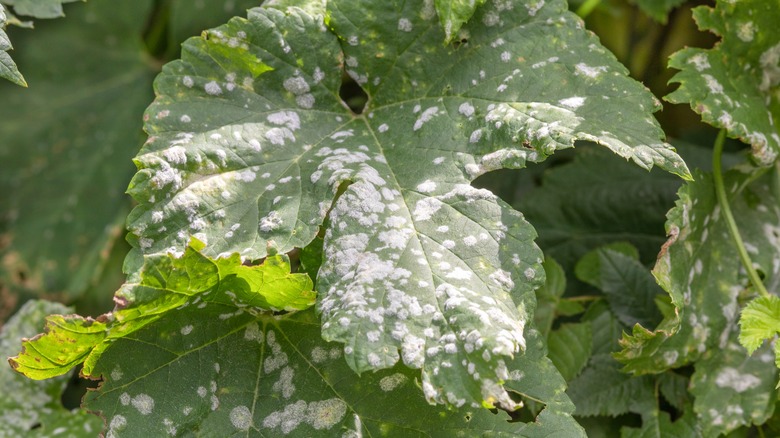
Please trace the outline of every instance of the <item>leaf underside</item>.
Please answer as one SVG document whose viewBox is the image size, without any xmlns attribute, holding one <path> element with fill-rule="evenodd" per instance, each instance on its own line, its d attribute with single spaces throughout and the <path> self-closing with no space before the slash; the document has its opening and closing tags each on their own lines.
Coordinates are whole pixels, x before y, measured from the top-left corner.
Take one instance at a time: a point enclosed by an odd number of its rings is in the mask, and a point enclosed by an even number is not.
<svg viewBox="0 0 780 438">
<path fill-rule="evenodd" d="M 754 156 L 759 163 L 766 165 L 775 161 L 780 148 L 780 136 L 778 132 L 778 118 L 780 110 L 780 33 L 773 30 L 780 19 L 780 9 L 775 1 L 749 0 L 736 2 L 718 0 L 716 8 L 702 6 L 694 10 L 694 17 L 702 30 L 710 30 L 723 39 L 712 49 L 686 48 L 672 55 L 669 66 L 681 70 L 671 81 L 679 83 L 680 87 L 665 98 L 674 103 L 689 103 L 705 122 L 718 128 L 726 129 L 730 137 L 737 138 L 752 146 Z"/>
<path fill-rule="evenodd" d="M 25 86 L 27 85 L 24 79 L 13 60 L 7 52 L 13 49 L 9 38 L 5 31 L 7 16 L 3 5 L 0 3 L 0 78 L 5 78 L 18 85 Z"/>
<path fill-rule="evenodd" d="M 207 243 L 205 253 L 211 256 L 238 252 L 246 259 L 262 258 L 270 241 L 282 252 L 311 243 L 330 210 L 317 286 L 324 339 L 343 343 L 347 363 L 358 372 L 389 368 L 401 360 L 410 367 L 422 369 L 422 386 L 430 402 L 517 405 L 502 387 L 507 361 L 523 350 L 525 325 L 534 306 L 533 290 L 545 280 L 533 229 L 519 214 L 487 191 L 472 188 L 468 182 L 491 169 L 523 167 L 581 139 L 593 140 L 646 168 L 656 165 L 683 176 L 689 176 L 683 162 L 660 138 L 662 134 L 651 114 L 658 104 L 566 9 L 564 2 L 485 4 L 463 28 L 470 36 L 456 45 L 441 45 L 445 38 L 431 10 L 412 4 L 328 1 L 327 23 L 296 8 L 251 10 L 248 19 L 238 19 L 183 44 L 182 59 L 167 65 L 155 83 L 157 99 L 147 112 L 149 140 L 135 160 L 139 170 L 128 191 L 140 204 L 129 217 L 130 240 L 140 253 L 179 252 L 192 234 Z M 338 97 L 343 70 L 366 91 L 369 100 L 361 115 L 352 113 Z M 336 193 L 343 183 L 350 183 L 337 199 Z"/>
</svg>

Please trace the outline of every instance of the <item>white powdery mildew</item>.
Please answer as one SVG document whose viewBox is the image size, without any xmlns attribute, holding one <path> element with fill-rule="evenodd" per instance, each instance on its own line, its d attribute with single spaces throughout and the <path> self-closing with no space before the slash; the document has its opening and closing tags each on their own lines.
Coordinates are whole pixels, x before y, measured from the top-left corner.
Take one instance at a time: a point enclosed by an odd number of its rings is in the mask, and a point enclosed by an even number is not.
<svg viewBox="0 0 780 438">
<path fill-rule="evenodd" d="M 422 128 L 423 125 L 429 121 L 434 117 L 438 115 L 438 111 L 439 111 L 438 107 L 430 107 L 423 111 L 415 122 L 413 126 L 413 130 L 416 131 Z"/>
<path fill-rule="evenodd" d="M 130 402 L 142 415 L 150 415 L 154 407 L 155 403 L 153 398 L 146 394 L 139 394 L 132 398 Z"/>
<path fill-rule="evenodd" d="M 266 233 L 270 232 L 279 228 L 283 222 L 283 220 L 279 214 L 279 213 L 275 211 L 271 211 L 264 217 L 260 219 L 259 226 L 259 231 Z"/>
<path fill-rule="evenodd" d="M 566 98 L 566 99 L 559 100 L 559 103 L 564 106 L 571 109 L 576 109 L 582 106 L 586 99 L 583 97 L 579 97 L 575 96 L 575 97 Z"/>
<path fill-rule="evenodd" d="M 397 373 L 392 375 L 382 378 L 379 383 L 380 387 L 382 391 L 387 392 L 392 391 L 405 383 L 408 379 L 406 376 L 400 373 Z"/>
<path fill-rule="evenodd" d="M 410 20 L 406 18 L 400 18 L 398 22 L 398 27 L 397 25 L 398 30 L 405 32 L 411 32 L 413 28 L 413 26 Z"/>
<path fill-rule="evenodd" d="M 222 94 L 222 89 L 219 84 L 215 81 L 211 81 L 207 83 L 206 83 L 204 87 L 204 89 L 207 94 L 216 96 Z"/>
<path fill-rule="evenodd" d="M 316 430 L 321 430 L 330 429 L 342 420 L 346 414 L 347 406 L 343 401 L 337 398 L 307 403 L 306 401 L 300 400 L 288 405 L 281 411 L 274 412 L 267 416 L 263 421 L 263 427 L 270 429 L 274 429 L 279 428 L 282 434 L 286 435 L 298 428 L 300 424 L 308 424 Z"/>
<path fill-rule="evenodd" d="M 237 429 L 243 431 L 248 431 L 252 425 L 252 415 L 248 407 L 241 405 L 243 406 L 238 406 L 232 409 L 229 415 L 232 425 Z"/>
<path fill-rule="evenodd" d="M 751 374 L 741 373 L 736 369 L 731 367 L 727 367 L 720 372 L 716 378 L 715 382 L 718 387 L 725 388 L 730 388 L 739 393 L 745 392 L 749 389 L 757 387 L 761 384 L 761 380 L 757 377 Z"/>
<path fill-rule="evenodd" d="M 582 75 L 592 79 L 598 78 L 602 73 L 607 71 L 607 67 L 603 66 L 590 66 L 584 63 L 579 63 L 575 65 L 575 75 Z"/>
<path fill-rule="evenodd" d="M 697 53 L 689 58 L 686 62 L 689 64 L 693 64 L 695 69 L 699 72 L 703 71 L 707 69 L 711 68 L 707 55 L 704 53 Z"/>
<path fill-rule="evenodd" d="M 469 103 L 467 102 L 463 102 L 459 107 L 458 112 L 462 115 L 466 117 L 471 117 L 475 112 L 475 107 Z"/>
</svg>

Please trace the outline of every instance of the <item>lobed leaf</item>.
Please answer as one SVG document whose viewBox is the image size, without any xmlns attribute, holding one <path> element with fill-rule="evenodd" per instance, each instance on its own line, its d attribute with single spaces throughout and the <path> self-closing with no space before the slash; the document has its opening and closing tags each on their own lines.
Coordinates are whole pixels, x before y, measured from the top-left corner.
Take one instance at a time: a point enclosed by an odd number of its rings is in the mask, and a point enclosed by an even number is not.
<svg viewBox="0 0 780 438">
<path fill-rule="evenodd" d="M 92 373 L 105 379 L 99 389 L 87 395 L 86 407 L 106 414 L 106 435 L 222 435 L 307 437 L 316 436 L 369 436 L 448 437 L 460 434 L 510 437 L 585 436 L 570 414 L 574 408 L 563 393 L 563 382 L 543 355 L 533 354 L 534 360 L 518 357 L 511 367 L 529 370 L 530 375 L 513 373 L 508 383 L 517 391 L 542 401 L 546 406 L 535 421 L 510 423 L 508 414 L 467 407 L 451 409 L 429 405 L 419 391 L 419 373 L 400 366 L 355 378 L 344 378 L 351 372 L 343 360 L 342 348 L 337 344 L 324 342 L 319 335 L 320 325 L 313 310 L 280 317 L 235 312 L 226 304 L 208 301 L 179 312 L 170 312 L 129 337 L 118 339 L 98 361 Z"/>
<path fill-rule="evenodd" d="M 670 212 L 667 227 L 670 239 L 663 248 L 654 272 L 660 284 L 670 293 L 675 310 L 654 331 L 638 326 L 621 340 L 623 350 L 615 356 L 625 365 L 624 370 L 638 374 L 655 373 L 693 363 L 696 370 L 692 379 L 692 393 L 695 397 L 694 408 L 701 424 L 707 425 L 703 435 L 726 433 L 742 425 L 761 424 L 771 416 L 777 395 L 774 384 L 777 371 L 768 351 L 748 358 L 746 350 L 737 343 L 739 305 L 738 299 L 748 284 L 715 198 L 714 186 L 710 174 L 698 173 L 695 182 L 686 184 L 680 191 L 680 200 Z M 777 262 L 780 249 L 780 211 L 774 187 L 775 172 L 743 167 L 728 172 L 724 176 L 729 202 L 733 210 L 741 212 L 736 220 L 746 246 L 758 270 L 762 271 L 768 290 L 777 292 L 780 279 Z"/>
<path fill-rule="evenodd" d="M 15 373 L 8 366 L 0 367 L 0 393 L 4 395 L 0 400 L 0 437 L 39 437 L 59 435 L 73 437 L 95 437 L 100 427 L 100 420 L 82 410 L 72 411 L 63 407 L 60 401 L 68 381 L 65 376 L 44 381 L 33 381 Z M 0 357 L 7 357 L 19 351 L 22 338 L 34 335 L 40 328 L 46 315 L 59 313 L 63 314 L 71 312 L 71 309 L 60 304 L 46 301 L 30 300 L 9 319 L 0 332 Z"/>
<path fill-rule="evenodd" d="M 746 348 L 749 354 L 753 354 L 763 343 L 766 340 L 772 340 L 780 331 L 780 300 L 775 294 L 767 297 L 758 297 L 750 301 L 742 310 L 739 321 L 740 329 L 739 340 L 740 344 Z M 778 350 L 775 346 L 776 358 L 776 362 L 780 368 L 780 355 L 777 354 Z"/>
<path fill-rule="evenodd" d="M 465 27 L 470 39 L 455 46 L 441 46 L 444 36 L 429 12 L 415 3 L 328 2 L 327 23 L 297 8 L 251 10 L 248 19 L 237 19 L 184 44 L 182 59 L 166 66 L 156 82 L 157 99 L 147 112 L 149 140 L 135 160 L 139 169 L 128 190 L 140 202 L 129 218 L 130 240 L 141 252 L 179 251 L 192 234 L 207 243 L 206 255 L 237 252 L 247 259 L 263 258 L 269 240 L 283 252 L 308 246 L 329 214 L 317 284 L 324 339 L 345 343 L 345 360 L 358 372 L 389 368 L 401 359 L 407 366 L 423 369 L 423 388 L 430 401 L 455 403 L 464 400 L 517 407 L 503 387 L 505 363 L 523 349 L 523 331 L 534 306 L 533 290 L 544 281 L 540 252 L 533 242 L 534 231 L 521 215 L 487 191 L 474 189 L 468 182 L 488 171 L 504 167 L 521 168 L 581 139 L 595 141 L 646 168 L 656 165 L 686 177 L 687 168 L 671 147 L 658 140 L 662 135 L 651 114 L 657 103 L 594 38 L 560 0 L 547 2 L 532 15 L 526 5 L 485 4 Z M 369 100 L 361 115 L 350 112 L 338 96 L 343 69 L 363 88 Z M 247 71 L 249 63 L 262 69 Z"/>
<path fill-rule="evenodd" d="M 146 257 L 138 283 L 126 283 L 116 294 L 117 309 L 110 314 L 102 316 L 96 321 L 76 315 L 65 317 L 55 315 L 47 318 L 46 333 L 24 342 L 22 354 L 8 360 L 17 371 L 33 379 L 43 379 L 63 374 L 84 361 L 84 375 L 92 375 L 92 369 L 103 353 L 120 338 L 132 337 L 133 333 L 171 312 L 176 313 L 185 307 L 203 302 L 213 302 L 233 307 L 236 314 L 273 310 L 299 310 L 313 306 L 315 298 L 312 282 L 306 274 L 291 274 L 289 262 L 279 255 L 269 256 L 262 266 L 243 266 L 238 255 L 214 260 L 199 253 L 203 246 L 200 242 L 194 241 L 179 258 L 162 254 Z M 224 314 L 222 320 L 234 315 Z"/>
<path fill-rule="evenodd" d="M 780 40 L 780 34 L 773 30 L 780 18 L 780 9 L 774 1 L 754 0 L 738 1 L 718 0 L 715 8 L 702 6 L 694 10 L 694 17 L 702 30 L 710 30 L 723 39 L 712 49 L 686 48 L 674 54 L 670 60 L 669 66 L 681 70 L 671 81 L 679 83 L 680 87 L 665 98 L 674 103 L 689 103 L 705 122 L 718 128 L 726 129 L 730 137 L 738 138 L 751 146 L 755 157 L 759 163 L 766 165 L 774 162 L 780 149 L 780 137 L 777 126 L 777 119 L 780 114 Z"/>
</svg>

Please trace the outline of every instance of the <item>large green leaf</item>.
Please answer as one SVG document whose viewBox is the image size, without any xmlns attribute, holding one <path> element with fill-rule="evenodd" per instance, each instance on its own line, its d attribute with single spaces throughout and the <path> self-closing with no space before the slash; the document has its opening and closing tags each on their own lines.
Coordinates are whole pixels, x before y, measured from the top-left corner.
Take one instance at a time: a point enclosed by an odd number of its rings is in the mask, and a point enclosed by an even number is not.
<svg viewBox="0 0 780 438">
<path fill-rule="evenodd" d="M 569 414 L 574 408 L 562 392 L 563 383 L 557 375 L 543 369 L 530 369 L 531 375 L 511 374 L 508 385 L 547 404 L 535 423 L 508 423 L 509 417 L 501 411 L 496 415 L 479 408 L 449 409 L 428 405 L 419 390 L 419 373 L 400 366 L 355 378 L 345 377 L 352 373 L 344 361 L 341 346 L 320 340 L 320 323 L 312 311 L 279 318 L 268 315 L 233 314 L 233 309 L 223 304 L 209 302 L 188 312 L 170 313 L 129 337 L 119 339 L 101 358 L 92 372 L 105 378 L 99 390 L 87 396 L 86 407 L 105 413 L 108 434 L 139 436 L 158 436 L 166 434 L 217 436 L 366 436 L 430 437 L 473 436 L 585 436 Z M 515 366 L 528 368 L 519 358 Z M 232 317 L 219 318 L 227 313 Z"/>
<path fill-rule="evenodd" d="M 70 437 L 95 437 L 101 427 L 100 419 L 82 410 L 72 412 L 62 406 L 60 399 L 69 378 L 65 376 L 44 381 L 33 381 L 13 372 L 11 368 L 4 364 L 0 369 L 0 408 L 0 438 L 57 436 Z M 68 313 L 73 310 L 58 303 L 42 301 L 28 301 L 5 325 L 0 333 L 0 357 L 5 358 L 19 351 L 22 338 L 35 335 L 43 324 L 45 316 L 54 313 Z"/>
<path fill-rule="evenodd" d="M 503 167 L 521 168 L 581 139 L 593 140 L 646 168 L 657 165 L 686 177 L 688 171 L 673 149 L 659 140 L 661 133 L 651 114 L 657 103 L 568 11 L 563 1 L 549 1 L 531 16 L 527 7 L 483 6 L 465 27 L 470 39 L 455 46 L 442 46 L 444 36 L 437 23 L 414 3 L 328 1 L 327 24 L 299 9 L 254 9 L 249 15 L 185 43 L 181 61 L 170 63 L 156 81 L 157 99 L 147 112 L 149 140 L 135 160 L 139 170 L 128 191 L 140 202 L 129 218 L 130 240 L 141 252 L 180 251 L 192 233 L 207 244 L 207 255 L 236 252 L 251 260 L 265 256 L 267 241 L 274 241 L 281 252 L 305 246 L 313 239 L 333 203 L 317 285 L 324 338 L 345 343 L 345 358 L 356 372 L 388 368 L 398 361 L 423 370 L 423 386 L 430 401 L 463 400 L 516 406 L 501 386 L 504 362 L 523 349 L 523 329 L 534 306 L 533 289 L 542 284 L 541 253 L 533 243 L 534 231 L 520 215 L 487 191 L 472 188 L 468 182 L 488 171 Z M 350 112 L 338 96 L 343 68 L 368 93 L 369 102 L 361 115 Z M 335 199 L 342 183 L 352 183 Z"/>
<path fill-rule="evenodd" d="M 630 327 L 637 323 L 646 327 L 655 326 L 661 319 L 661 314 L 654 301 L 663 291 L 656 283 L 648 270 L 638 260 L 637 250 L 629 244 L 623 244 L 619 246 L 627 246 L 628 251 L 620 251 L 618 244 L 613 244 L 602 247 L 587 254 L 579 261 L 576 267 L 577 276 L 583 281 L 599 289 L 605 296 L 612 310 L 623 324 Z"/>
<path fill-rule="evenodd" d="M 14 291 L 25 290 L 35 294 L 48 293 L 72 300 L 83 293 L 100 272 L 111 245 L 120 233 L 123 219 L 130 209 L 129 199 L 122 193 L 133 171 L 130 159 L 142 140 L 139 120 L 150 97 L 149 88 L 155 67 L 146 56 L 140 39 L 152 1 L 147 0 L 96 0 L 70 6 L 67 19 L 40 23 L 35 31 L 15 38 L 19 61 L 31 86 L 26 90 L 4 83 L 0 84 L 0 138 L 0 217 L 0 223 L 7 219 L 7 228 L 0 230 L 0 241 L 8 245 L 0 249 L 0 281 Z"/>
<path fill-rule="evenodd" d="M 5 78 L 18 85 L 25 86 L 27 85 L 23 77 L 19 71 L 16 65 L 7 52 L 13 48 L 7 34 L 4 31 L 6 24 L 7 16 L 3 5 L 0 3 L 0 78 Z"/>
<path fill-rule="evenodd" d="M 95 364 L 106 349 L 119 339 L 131 337 L 137 331 L 170 313 L 174 313 L 190 305 L 206 302 L 230 305 L 236 308 L 235 313 L 220 315 L 222 320 L 244 313 L 256 314 L 263 310 L 281 311 L 306 309 L 314 304 L 315 295 L 312 291 L 312 282 L 306 274 L 291 274 L 289 262 L 282 256 L 270 255 L 261 266 L 243 266 L 237 253 L 230 257 L 213 260 L 202 255 L 203 243 L 194 240 L 179 259 L 165 253 L 147 257 L 138 283 L 126 283 L 115 295 L 117 310 L 96 320 L 75 315 L 66 316 L 54 315 L 47 318 L 46 333 L 23 342 L 24 352 L 8 360 L 16 370 L 33 379 L 43 379 L 63 374 L 84 361 L 84 374 L 90 375 Z M 191 325 L 181 329 L 184 336 L 193 329 Z"/>
<path fill-rule="evenodd" d="M 670 293 L 675 312 L 663 321 L 654 331 L 638 326 L 622 340 L 623 350 L 618 356 L 627 371 L 638 373 L 656 373 L 696 361 L 707 349 L 722 349 L 726 347 L 730 333 L 736 325 L 739 311 L 738 296 L 748 283 L 717 203 L 711 175 L 699 172 L 696 176 L 696 182 L 688 183 L 680 189 L 678 205 L 669 212 L 667 227 L 669 239 L 662 249 L 654 273 L 661 286 Z M 764 173 L 753 168 L 738 168 L 724 175 L 729 201 L 733 210 L 741 213 L 735 218 L 756 267 L 765 275 L 765 283 L 770 291 L 780 291 L 780 266 L 776 262 L 780 257 L 780 232 L 776 226 L 780 221 L 780 214 L 774 180 L 777 176 L 775 171 Z"/>
<path fill-rule="evenodd" d="M 671 81 L 680 83 L 678 90 L 666 97 L 672 103 L 689 103 L 704 121 L 716 127 L 726 129 L 729 135 L 750 144 L 758 161 L 764 164 L 772 163 L 780 150 L 780 137 L 777 126 L 780 107 L 780 35 L 775 29 L 780 19 L 780 8 L 776 0 L 744 0 L 737 2 L 726 0 L 717 0 L 717 8 L 701 7 L 694 10 L 694 16 L 701 30 L 709 30 L 723 38 L 713 49 L 685 48 L 671 57 L 670 66 L 681 70 Z"/>
</svg>

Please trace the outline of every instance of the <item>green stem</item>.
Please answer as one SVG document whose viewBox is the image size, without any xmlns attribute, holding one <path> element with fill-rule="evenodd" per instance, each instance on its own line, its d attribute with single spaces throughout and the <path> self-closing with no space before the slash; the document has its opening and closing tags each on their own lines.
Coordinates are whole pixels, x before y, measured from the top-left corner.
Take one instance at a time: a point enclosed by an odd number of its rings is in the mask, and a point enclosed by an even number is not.
<svg viewBox="0 0 780 438">
<path fill-rule="evenodd" d="M 586 0 L 576 11 L 577 15 L 584 19 L 600 4 L 601 0 Z"/>
<path fill-rule="evenodd" d="M 723 217 L 726 221 L 729 232 L 737 248 L 741 261 L 747 272 L 751 282 L 760 295 L 764 297 L 770 296 L 758 274 L 755 269 L 742 239 L 730 208 L 724 184 L 721 165 L 721 160 L 723 148 L 725 141 L 726 131 L 722 129 L 719 133 L 714 146 L 713 161 L 713 175 L 718 203 L 720 205 Z"/>
</svg>

